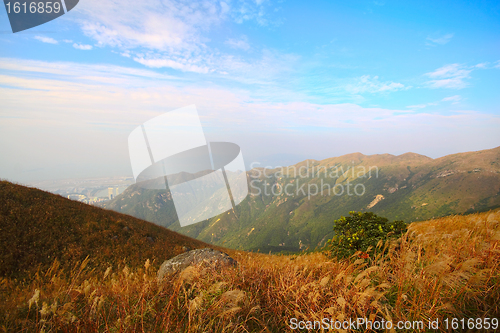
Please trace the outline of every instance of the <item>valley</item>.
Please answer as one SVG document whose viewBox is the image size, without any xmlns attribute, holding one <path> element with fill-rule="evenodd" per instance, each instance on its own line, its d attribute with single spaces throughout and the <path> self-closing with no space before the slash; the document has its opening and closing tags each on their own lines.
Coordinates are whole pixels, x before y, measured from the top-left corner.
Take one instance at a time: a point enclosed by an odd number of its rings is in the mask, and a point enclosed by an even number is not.
<svg viewBox="0 0 500 333">
<path fill-rule="evenodd" d="M 236 209 L 196 224 L 181 228 L 177 220 L 174 204 L 168 192 L 156 190 L 147 190 L 133 185 L 116 198 L 103 203 L 103 207 L 143 219 L 205 242 L 236 249 L 266 252 L 293 252 L 321 247 L 332 235 L 332 221 L 351 211 L 371 211 L 392 220 L 402 220 L 408 223 L 455 214 L 460 214 L 484 211 L 500 206 L 500 147 L 494 149 L 450 155 L 435 159 L 413 153 L 408 153 L 397 156 L 386 154 L 368 156 L 358 153 L 318 161 L 307 160 L 292 166 L 270 169 L 255 168 L 247 172 L 250 194 Z"/>
</svg>

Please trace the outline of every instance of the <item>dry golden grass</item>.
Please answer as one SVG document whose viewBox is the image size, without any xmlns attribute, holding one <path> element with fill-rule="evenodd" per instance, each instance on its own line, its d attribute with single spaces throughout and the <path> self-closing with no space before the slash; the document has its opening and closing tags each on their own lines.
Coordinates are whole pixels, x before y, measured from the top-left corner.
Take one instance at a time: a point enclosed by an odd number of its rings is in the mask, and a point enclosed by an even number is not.
<svg viewBox="0 0 500 333">
<path fill-rule="evenodd" d="M 47 271 L 55 259 L 59 259 L 61 268 L 68 271 L 78 262 L 90 255 L 90 261 L 88 265 L 104 272 L 109 265 L 114 265 L 124 260 L 132 267 L 141 266 L 146 259 L 159 261 L 171 258 L 183 252 L 183 247 L 197 248 L 216 247 L 151 223 L 129 216 L 95 207 L 61 197 L 50 193 L 0 180 L 0 277 L 22 280 L 33 276 L 40 271 Z"/>
<path fill-rule="evenodd" d="M 283 256 L 227 250 L 240 263 L 237 267 L 218 270 L 204 266 L 190 267 L 161 283 L 156 281 L 156 272 L 148 259 L 142 267 L 119 266 L 97 271 L 86 266 L 87 260 L 77 264 L 72 272 L 63 272 L 56 261 L 45 273 L 34 276 L 31 282 L 22 284 L 4 278 L 0 285 L 2 297 L 0 327 L 2 331 L 88 332 L 289 332 L 289 320 L 294 317 L 299 320 L 344 319 L 361 317 L 389 320 L 420 320 L 452 318 L 500 317 L 500 247 L 500 211 L 496 211 L 465 216 L 454 216 L 412 224 L 407 234 L 395 244 L 381 244 L 370 252 L 370 258 L 338 261 L 323 253 Z M 381 255 L 381 247 L 389 247 L 386 255 Z"/>
</svg>

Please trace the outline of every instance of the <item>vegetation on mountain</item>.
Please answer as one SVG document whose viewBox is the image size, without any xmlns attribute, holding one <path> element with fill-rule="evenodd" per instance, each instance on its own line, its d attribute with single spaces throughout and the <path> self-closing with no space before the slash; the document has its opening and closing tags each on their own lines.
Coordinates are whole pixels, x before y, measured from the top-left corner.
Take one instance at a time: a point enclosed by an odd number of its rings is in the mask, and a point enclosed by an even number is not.
<svg viewBox="0 0 500 333">
<path fill-rule="evenodd" d="M 231 248 L 265 252 L 292 252 L 323 247 L 333 236 L 332 222 L 351 211 L 365 212 L 369 211 L 392 220 L 419 221 L 455 214 L 479 212 L 500 207 L 500 148 L 451 155 L 436 159 L 412 153 L 395 156 L 387 154 L 367 156 L 357 153 L 326 159 L 321 161 L 309 160 L 288 167 L 273 169 L 256 168 L 248 172 L 251 193 L 236 209 L 196 224 L 180 228 L 174 205 L 167 191 L 147 190 L 132 186 L 121 195 L 106 204 L 105 208 L 128 214 L 153 222 L 202 241 Z M 364 186 L 365 193 L 358 196 L 353 192 L 357 185 L 358 194 Z M 339 196 L 332 192 L 336 185 L 338 194 L 343 187 L 345 192 Z M 308 196 L 308 188 L 314 193 L 318 188 L 318 194 Z M 293 195 L 286 195 L 285 189 Z"/>
<path fill-rule="evenodd" d="M 334 231 L 335 235 L 328 243 L 328 248 L 334 257 L 341 258 L 346 258 L 351 256 L 360 251 L 363 257 L 368 257 L 371 250 L 377 249 L 390 239 L 398 238 L 406 232 L 407 226 L 402 220 L 390 222 L 386 218 L 377 216 L 371 212 L 356 212 L 352 211 L 347 218 L 343 216 L 339 219 L 334 221 Z"/>
</svg>

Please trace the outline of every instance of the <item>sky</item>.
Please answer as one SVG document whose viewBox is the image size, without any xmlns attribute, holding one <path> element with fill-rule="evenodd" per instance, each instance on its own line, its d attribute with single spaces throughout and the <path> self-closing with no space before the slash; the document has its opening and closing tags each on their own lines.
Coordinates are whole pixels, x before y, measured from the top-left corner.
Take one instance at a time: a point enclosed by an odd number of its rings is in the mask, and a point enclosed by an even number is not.
<svg viewBox="0 0 500 333">
<path fill-rule="evenodd" d="M 0 8 L 0 178 L 20 182 L 70 178 L 132 176 L 127 139 L 133 129 L 150 119 L 181 107 L 196 105 L 207 140 L 233 142 L 240 146 L 247 166 L 288 165 L 308 158 L 322 159 L 355 152 L 366 154 L 399 154 L 413 152 L 435 158 L 455 153 L 500 147 L 500 3 L 496 1 L 306 1 L 267 0 L 183 1 L 81 0 L 74 9 L 53 21 L 25 31 L 12 34 L 5 8 Z"/>
</svg>

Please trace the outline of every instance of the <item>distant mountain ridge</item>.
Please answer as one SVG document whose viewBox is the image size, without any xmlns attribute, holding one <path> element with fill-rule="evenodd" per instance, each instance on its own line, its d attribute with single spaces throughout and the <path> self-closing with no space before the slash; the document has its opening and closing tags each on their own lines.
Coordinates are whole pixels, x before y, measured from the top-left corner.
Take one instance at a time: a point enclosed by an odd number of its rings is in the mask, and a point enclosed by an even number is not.
<svg viewBox="0 0 500 333">
<path fill-rule="evenodd" d="M 250 195 L 232 211 L 182 229 L 177 221 L 175 208 L 168 192 L 145 190 L 133 185 L 119 196 L 105 204 L 105 208 L 111 209 L 153 222 L 204 241 L 232 248 L 267 251 L 294 251 L 323 245 L 332 235 L 333 221 L 352 210 L 359 211 L 371 211 L 391 219 L 401 219 L 408 222 L 461 213 L 470 213 L 500 207 L 500 148 L 449 155 L 435 159 L 414 153 L 407 153 L 397 156 L 388 154 L 368 155 L 356 153 L 320 160 L 306 160 L 292 166 L 268 170 L 258 168 L 248 171 Z M 316 187 L 319 193 L 311 195 Z M 345 191 L 339 195 L 341 188 Z"/>
</svg>

